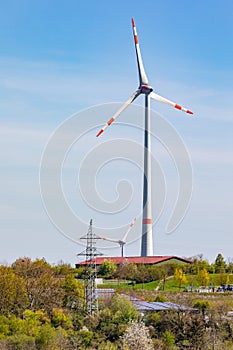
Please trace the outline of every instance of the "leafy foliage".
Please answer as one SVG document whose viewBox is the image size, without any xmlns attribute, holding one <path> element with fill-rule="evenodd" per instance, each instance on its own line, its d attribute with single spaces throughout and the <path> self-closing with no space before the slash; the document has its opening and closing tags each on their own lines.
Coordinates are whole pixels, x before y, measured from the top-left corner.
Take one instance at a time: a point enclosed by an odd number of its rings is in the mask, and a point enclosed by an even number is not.
<svg viewBox="0 0 233 350">
<path fill-rule="evenodd" d="M 209 284 L 210 278 L 208 273 L 206 269 L 204 268 L 203 268 L 199 270 L 198 275 L 198 279 L 201 286 L 208 286 Z"/>
<path fill-rule="evenodd" d="M 175 344 L 175 337 L 173 333 L 169 330 L 166 330 L 166 331 L 162 333 L 162 336 L 164 344 L 168 346 L 169 347 L 174 346 Z"/>
<path fill-rule="evenodd" d="M 115 275 L 133 281 L 142 281 L 138 284 L 125 286 L 134 296 L 151 301 L 155 300 L 160 302 L 169 301 L 184 305 L 195 307 L 195 311 L 168 311 L 139 314 L 128 297 L 116 293 L 111 299 L 99 301 L 100 309 L 91 316 L 85 315 L 83 306 L 84 302 L 84 288 L 82 283 L 76 279 L 77 272 L 68 265 L 61 262 L 58 266 L 52 266 L 43 259 L 32 261 L 28 258 L 17 259 L 13 266 L 0 266 L 0 283 L 1 288 L 0 299 L 0 350 L 73 350 L 77 349 L 94 350 L 120 350 L 140 349 L 143 342 L 143 349 L 171 350 L 180 349 L 206 350 L 211 349 L 222 349 L 233 350 L 233 321 L 228 312 L 233 310 L 232 293 L 212 293 L 210 297 L 207 293 L 169 293 L 160 290 L 173 290 L 177 291 L 185 285 L 185 277 L 192 286 L 205 285 L 233 284 L 233 276 L 226 271 L 232 271 L 231 260 L 227 266 L 222 263 L 222 258 L 218 256 L 217 262 L 211 265 L 200 256 L 190 265 L 177 265 L 173 263 L 159 266 L 132 265 L 127 263 L 117 269 Z M 80 269 L 78 273 L 80 277 L 84 270 Z M 150 290 L 146 290 L 148 281 L 149 286 Z"/>
<path fill-rule="evenodd" d="M 63 306 L 71 310 L 82 311 L 83 311 L 84 307 L 84 289 L 83 284 L 79 281 L 75 279 L 73 274 L 67 274 L 61 284 L 63 291 Z"/>
<path fill-rule="evenodd" d="M 0 284 L 1 288 L 0 299 L 0 307 L 2 315 L 7 315 L 12 312 L 16 314 L 20 314 L 27 304 L 28 300 L 26 289 L 25 281 L 21 277 L 16 275 L 13 270 L 9 267 L 4 266 L 0 266 Z"/>
<path fill-rule="evenodd" d="M 179 289 L 181 288 L 182 284 L 186 284 L 187 280 L 184 272 L 182 269 L 183 268 L 176 268 L 175 270 L 174 277 L 178 285 Z"/>
<path fill-rule="evenodd" d="M 224 258 L 221 253 L 219 253 L 216 258 L 215 261 L 215 270 L 217 273 L 222 272 L 222 273 L 225 272 L 226 267 L 226 263 L 224 259 Z"/>
<path fill-rule="evenodd" d="M 116 264 L 114 262 L 107 260 L 105 260 L 100 266 L 98 271 L 100 276 L 102 276 L 106 278 L 110 278 L 114 277 L 114 275 L 117 269 Z"/>
</svg>

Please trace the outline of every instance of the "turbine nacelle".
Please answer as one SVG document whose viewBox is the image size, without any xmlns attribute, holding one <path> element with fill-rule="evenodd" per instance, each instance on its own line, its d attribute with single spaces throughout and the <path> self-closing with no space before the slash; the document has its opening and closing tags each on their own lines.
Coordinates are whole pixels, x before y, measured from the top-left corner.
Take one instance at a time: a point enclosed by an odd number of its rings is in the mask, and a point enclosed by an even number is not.
<svg viewBox="0 0 233 350">
<path fill-rule="evenodd" d="M 139 87 L 140 93 L 145 94 L 150 94 L 153 90 L 153 88 L 151 86 L 147 85 L 142 85 Z"/>
</svg>

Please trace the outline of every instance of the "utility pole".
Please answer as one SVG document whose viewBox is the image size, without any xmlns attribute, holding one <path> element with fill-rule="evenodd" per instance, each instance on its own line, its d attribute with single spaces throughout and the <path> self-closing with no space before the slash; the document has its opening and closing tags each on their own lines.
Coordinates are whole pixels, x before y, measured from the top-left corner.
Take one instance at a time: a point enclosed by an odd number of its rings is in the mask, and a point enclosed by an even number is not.
<svg viewBox="0 0 233 350">
<path fill-rule="evenodd" d="M 82 252 L 76 255 L 81 256 L 85 256 L 86 266 L 85 277 L 84 281 L 85 293 L 85 307 L 87 315 L 91 315 L 98 310 L 98 302 L 96 290 L 96 285 L 95 280 L 97 275 L 96 272 L 96 256 L 102 255 L 102 253 L 99 253 L 96 248 L 96 240 L 97 238 L 93 231 L 92 224 L 92 220 L 91 218 L 88 231 L 86 236 L 79 238 L 87 240 L 86 249 Z"/>
</svg>

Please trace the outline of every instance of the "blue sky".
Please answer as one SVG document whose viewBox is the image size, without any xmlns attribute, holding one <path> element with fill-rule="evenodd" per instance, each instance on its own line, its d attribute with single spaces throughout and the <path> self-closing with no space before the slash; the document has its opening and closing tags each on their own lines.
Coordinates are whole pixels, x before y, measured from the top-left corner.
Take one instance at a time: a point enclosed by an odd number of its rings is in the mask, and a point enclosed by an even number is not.
<svg viewBox="0 0 233 350">
<path fill-rule="evenodd" d="M 149 80 L 157 92 L 188 107 L 195 112 L 195 117 L 189 117 L 156 102 L 152 102 L 152 108 L 166 118 L 176 129 L 181 136 L 190 154 L 193 170 L 193 195 L 188 213 L 179 227 L 171 236 L 164 232 L 171 205 L 168 200 L 165 212 L 156 226 L 154 234 L 154 250 L 157 255 L 169 255 L 192 256 L 201 253 L 212 262 L 220 251 L 226 258 L 233 257 L 232 247 L 233 243 L 233 189 L 232 185 L 233 169 L 233 90 L 232 86 L 233 74 L 233 29 L 232 20 L 233 6 L 232 1 L 148 1 L 144 3 L 137 1 L 39 1 L 13 1 L 1 3 L 0 22 L 0 50 L 1 190 L 1 233 L 0 260 L 11 262 L 20 256 L 43 257 L 54 264 L 61 259 L 72 263 L 76 262 L 76 254 L 82 247 L 60 234 L 48 218 L 42 203 L 39 184 L 40 162 L 44 148 L 52 132 L 68 117 L 84 109 L 104 103 L 125 101 L 138 86 L 138 79 L 131 25 L 131 17 L 135 18 L 144 63 Z M 64 186 L 76 211 L 85 212 L 84 206 L 75 202 L 70 185 L 77 174 L 74 164 L 88 149 L 85 144 L 76 145 L 70 157 Z M 166 160 L 163 165 L 168 174 L 167 178 L 169 193 L 172 202 L 174 193 L 173 173 Z M 140 250 L 138 241 L 125 247 L 128 255 L 138 255 Z M 129 166 L 127 174 L 135 184 L 140 183 L 140 175 Z M 118 126 L 113 126 L 104 140 L 117 137 Z M 103 252 L 110 255 L 119 254 L 119 248 L 110 246 Z M 116 176 L 124 176 L 119 166 L 112 170 Z M 105 221 L 104 217 L 93 217 L 101 227 Z M 124 224 L 131 223 L 134 213 L 127 220 L 122 213 Z M 90 139 L 90 148 L 95 146 L 96 138 Z M 105 123 L 106 116 L 100 116 L 99 124 Z M 126 129 L 122 134 L 126 139 L 128 135 Z M 142 97 L 136 102 L 142 106 Z"/>
</svg>

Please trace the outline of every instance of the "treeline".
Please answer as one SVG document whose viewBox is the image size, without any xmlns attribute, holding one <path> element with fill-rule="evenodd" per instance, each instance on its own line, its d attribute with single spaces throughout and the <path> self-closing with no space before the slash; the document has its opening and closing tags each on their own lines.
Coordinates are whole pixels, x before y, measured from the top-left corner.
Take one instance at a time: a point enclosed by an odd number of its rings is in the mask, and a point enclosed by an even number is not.
<svg viewBox="0 0 233 350">
<path fill-rule="evenodd" d="M 142 290 L 144 299 L 151 301 L 171 301 L 194 308 L 189 311 L 182 310 L 144 313 L 138 312 L 135 307 L 128 298 L 116 293 L 112 299 L 99 300 L 99 310 L 91 316 L 86 315 L 84 301 L 84 285 L 77 279 L 84 276 L 85 271 L 74 269 L 69 265 L 60 263 L 56 266 L 52 266 L 43 259 L 32 261 L 28 258 L 17 259 L 11 266 L 0 266 L 0 350 L 73 350 L 78 349 L 85 350 L 150 350 L 154 349 L 161 350 L 191 349 L 196 350 L 221 349 L 233 349 L 233 323 L 229 311 L 233 310 L 232 296 L 215 294 L 208 301 L 208 296 L 189 293 L 165 294 L 151 291 L 148 295 Z M 197 259 L 194 263 L 184 268 L 201 270 L 207 268 L 203 259 Z M 170 266 L 170 273 L 173 269 L 180 270 L 179 266 Z"/>
<path fill-rule="evenodd" d="M 43 259 L 33 261 L 29 258 L 17 259 L 11 266 L 0 266 L 0 350 L 73 350 L 77 349 L 106 350 L 127 349 L 121 338 L 132 321 L 137 322 L 140 315 L 130 301 L 124 297 L 116 295 L 110 300 L 99 301 L 99 310 L 92 316 L 86 314 L 84 299 L 84 285 L 78 279 L 84 272 L 77 276 L 77 271 L 67 264 L 60 264 L 56 266 L 52 266 Z"/>
<path fill-rule="evenodd" d="M 11 266 L 0 266 L 0 350 L 73 350 L 77 349 L 104 350 L 128 349 L 121 338 L 130 325 L 132 321 L 138 322 L 139 315 L 136 309 L 128 299 L 116 294 L 111 300 L 99 301 L 99 310 L 92 316 L 85 313 L 84 286 L 77 278 L 76 270 L 65 264 L 61 264 L 57 266 L 52 266 L 43 259 L 32 261 L 28 258 L 17 259 Z"/>
<path fill-rule="evenodd" d="M 84 294 L 83 285 L 74 278 L 74 270 L 68 265 L 63 264 L 59 266 L 53 267 L 43 259 L 39 259 L 32 261 L 28 258 L 16 260 L 11 266 L 0 266 L 0 309 L 2 314 L 6 316 L 11 313 L 21 317 L 26 308 L 32 311 L 44 310 L 50 316 L 54 308 L 58 309 L 64 307 L 69 309 L 72 303 L 75 304 L 75 307 L 82 308 L 84 299 Z"/>
<path fill-rule="evenodd" d="M 216 285 L 221 285 L 226 283 L 230 283 L 229 276 L 233 271 L 233 263 L 230 259 L 227 263 L 221 253 L 219 253 L 216 258 L 214 263 L 211 264 L 201 256 L 194 257 L 191 264 L 184 264 L 173 262 L 169 262 L 156 265 L 134 264 L 126 262 L 120 265 L 117 265 L 113 262 L 106 259 L 100 266 L 98 270 L 98 276 L 110 279 L 128 280 L 137 283 L 145 283 L 158 280 L 165 282 L 168 277 L 175 276 L 178 285 L 183 284 L 191 284 L 194 282 L 198 285 L 207 286 L 211 281 Z M 81 268 L 80 267 L 77 271 L 81 277 L 85 269 Z M 195 281 L 190 279 L 189 276 L 196 276 Z M 217 274 L 217 278 L 214 279 L 210 276 Z"/>
<path fill-rule="evenodd" d="M 0 349 L 9 350 L 19 349 L 26 350 L 41 349 L 45 350 L 50 349 L 74 349 L 77 347 L 70 347 L 71 329 L 75 333 L 76 328 L 74 320 L 76 315 L 83 315 L 84 301 L 84 291 L 83 284 L 76 280 L 74 270 L 70 265 L 62 264 L 54 267 L 49 264 L 43 259 L 38 259 L 32 262 L 30 258 L 17 259 L 11 266 L 0 266 Z"/>
</svg>

